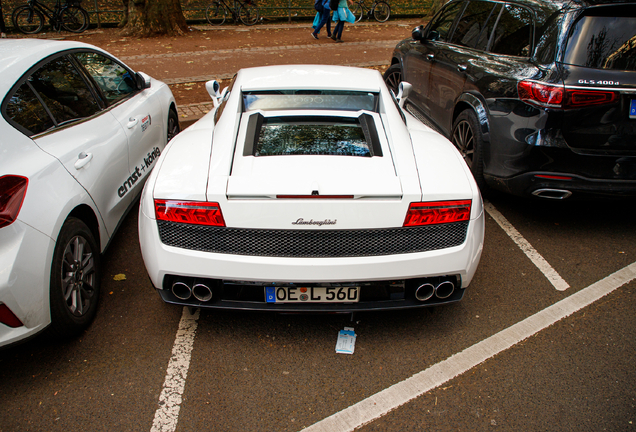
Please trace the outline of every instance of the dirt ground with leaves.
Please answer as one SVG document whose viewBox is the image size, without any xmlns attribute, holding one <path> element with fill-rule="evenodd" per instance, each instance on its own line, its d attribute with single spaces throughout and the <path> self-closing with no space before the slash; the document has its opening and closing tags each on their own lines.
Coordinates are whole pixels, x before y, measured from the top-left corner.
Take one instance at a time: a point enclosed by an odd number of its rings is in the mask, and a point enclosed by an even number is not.
<svg viewBox="0 0 636 432">
<path fill-rule="evenodd" d="M 327 37 L 326 32 L 322 31 L 318 40 L 311 38 L 311 23 L 295 24 L 271 24 L 251 27 L 228 25 L 218 28 L 207 26 L 191 27 L 188 35 L 181 37 L 166 37 L 138 38 L 122 37 L 118 28 L 93 29 L 78 35 L 66 33 L 40 33 L 38 37 L 81 41 L 98 46 L 117 56 L 133 68 L 170 83 L 182 77 L 206 77 L 234 73 L 241 68 L 258 65 L 289 64 L 356 64 L 375 63 L 368 66 L 383 71 L 388 65 L 394 42 L 409 37 L 413 27 L 422 23 L 422 19 L 414 18 L 408 20 L 392 21 L 384 24 L 365 22 L 344 26 L 343 43 L 336 43 Z M 206 102 L 210 99 L 204 87 L 205 80 L 196 78 L 189 81 L 170 84 L 178 105 Z M 384 44 L 381 51 L 376 47 L 383 42 L 391 42 Z M 13 33 L 10 37 L 21 37 Z"/>
</svg>

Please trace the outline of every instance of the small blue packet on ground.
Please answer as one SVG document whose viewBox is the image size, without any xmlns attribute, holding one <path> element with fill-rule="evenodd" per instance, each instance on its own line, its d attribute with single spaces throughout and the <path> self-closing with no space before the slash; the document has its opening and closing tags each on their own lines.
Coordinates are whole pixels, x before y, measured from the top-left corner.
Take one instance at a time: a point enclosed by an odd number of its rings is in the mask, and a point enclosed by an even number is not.
<svg viewBox="0 0 636 432">
<path fill-rule="evenodd" d="M 356 335 L 353 328 L 347 327 L 339 332 L 336 347 L 336 353 L 353 354 L 355 347 Z"/>
</svg>

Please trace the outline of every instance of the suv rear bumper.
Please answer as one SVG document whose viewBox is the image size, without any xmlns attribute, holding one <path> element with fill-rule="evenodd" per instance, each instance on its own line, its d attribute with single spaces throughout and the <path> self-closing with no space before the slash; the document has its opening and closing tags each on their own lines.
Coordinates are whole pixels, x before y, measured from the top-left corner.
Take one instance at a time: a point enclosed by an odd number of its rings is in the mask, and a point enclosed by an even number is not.
<svg viewBox="0 0 636 432">
<path fill-rule="evenodd" d="M 560 199 L 586 197 L 627 198 L 636 197 L 636 180 L 592 179 L 577 175 L 566 173 L 542 172 L 529 172 L 508 178 L 501 178 L 485 175 L 486 183 L 494 189 L 520 196 L 533 196 L 550 199 Z"/>
</svg>

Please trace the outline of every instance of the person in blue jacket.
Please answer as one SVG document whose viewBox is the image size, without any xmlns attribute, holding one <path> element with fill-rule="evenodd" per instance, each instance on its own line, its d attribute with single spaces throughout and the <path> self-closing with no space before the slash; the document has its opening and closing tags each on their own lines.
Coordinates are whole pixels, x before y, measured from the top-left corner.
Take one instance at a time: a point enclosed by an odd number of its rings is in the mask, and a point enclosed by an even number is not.
<svg viewBox="0 0 636 432">
<path fill-rule="evenodd" d="M 333 21 L 337 23 L 331 36 L 331 38 L 336 42 L 343 42 L 341 38 L 344 27 L 345 21 L 351 23 L 355 23 L 355 17 L 348 7 L 348 4 L 354 5 L 351 0 L 339 0 L 338 7 L 334 10 L 333 15 Z"/>
<path fill-rule="evenodd" d="M 330 0 L 315 0 L 314 8 L 318 11 L 320 18 L 318 25 L 313 24 L 314 30 L 311 34 L 314 39 L 318 39 L 318 35 L 322 27 L 326 25 L 327 32 L 327 36 L 330 37 L 332 36 L 331 27 L 331 17 Z"/>
</svg>

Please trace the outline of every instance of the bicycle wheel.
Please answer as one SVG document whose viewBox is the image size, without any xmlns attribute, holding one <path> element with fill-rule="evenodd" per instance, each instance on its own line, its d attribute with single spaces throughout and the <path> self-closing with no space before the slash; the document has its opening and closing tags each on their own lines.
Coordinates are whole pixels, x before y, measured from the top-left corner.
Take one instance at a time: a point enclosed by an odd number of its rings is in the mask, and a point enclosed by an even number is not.
<svg viewBox="0 0 636 432">
<path fill-rule="evenodd" d="M 25 34 L 32 34 L 40 32 L 42 30 L 44 22 L 44 17 L 39 11 L 32 9 L 26 4 L 15 9 L 12 16 L 12 20 L 15 28 L 16 28 L 21 32 Z"/>
<path fill-rule="evenodd" d="M 387 21 L 390 15 L 390 8 L 389 4 L 383 1 L 377 1 L 373 10 L 373 15 L 377 22 L 383 22 Z"/>
<path fill-rule="evenodd" d="M 361 3 L 355 3 L 350 9 L 355 18 L 355 22 L 359 22 L 362 18 L 364 9 L 363 8 Z"/>
<path fill-rule="evenodd" d="M 247 26 L 253 25 L 257 23 L 259 19 L 259 11 L 258 7 L 253 4 L 242 4 L 239 9 L 239 18 L 242 23 Z"/>
<path fill-rule="evenodd" d="M 212 25 L 222 25 L 226 20 L 227 14 L 227 10 L 220 1 L 214 1 L 207 7 L 206 12 L 206 18 L 208 22 Z"/>
<path fill-rule="evenodd" d="M 76 33 L 80 33 L 84 31 L 88 28 L 89 22 L 89 17 L 87 12 L 83 8 L 76 6 L 69 6 L 61 11 L 59 16 L 62 27 L 66 30 L 70 32 Z"/>
</svg>

